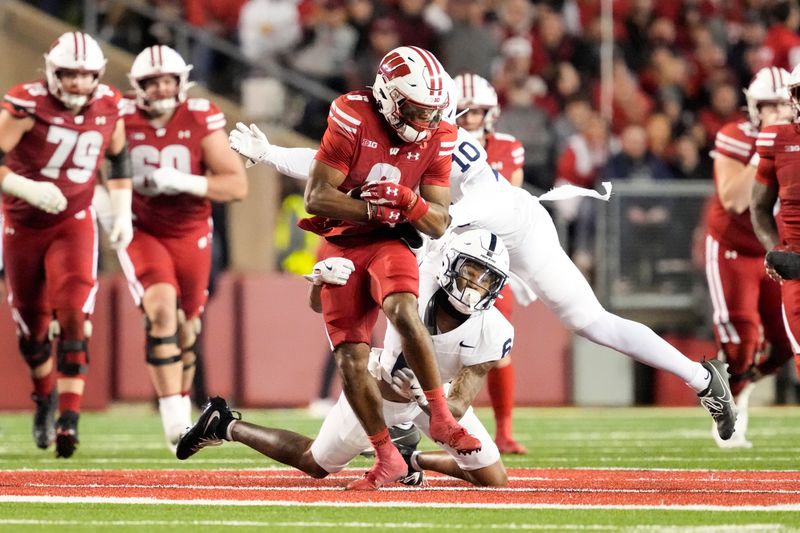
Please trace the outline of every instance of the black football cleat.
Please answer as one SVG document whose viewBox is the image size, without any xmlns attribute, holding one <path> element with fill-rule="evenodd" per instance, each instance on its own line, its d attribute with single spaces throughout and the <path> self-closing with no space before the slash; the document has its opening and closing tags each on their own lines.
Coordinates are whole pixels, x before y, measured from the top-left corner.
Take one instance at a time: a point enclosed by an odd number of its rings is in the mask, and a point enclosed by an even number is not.
<svg viewBox="0 0 800 533">
<path fill-rule="evenodd" d="M 225 400 L 219 396 L 211 398 L 204 407 L 196 423 L 180 436 L 176 449 L 176 457 L 180 460 L 185 460 L 207 446 L 216 446 L 221 445 L 226 433 L 227 429 L 231 422 L 241 419 L 241 414 L 235 411 L 231 411 Z"/>
<path fill-rule="evenodd" d="M 411 457 L 417 452 L 417 447 L 421 439 L 421 434 L 416 426 L 412 425 L 408 428 L 404 428 L 397 426 L 393 426 L 388 429 L 393 443 L 400 453 L 406 463 L 408 470 L 406 476 L 398 480 L 399 483 L 410 486 L 420 486 L 424 481 L 424 472 L 415 470 L 412 465 Z"/>
<path fill-rule="evenodd" d="M 723 440 L 729 440 L 733 434 L 737 415 L 735 403 L 730 388 L 727 370 L 728 365 L 719 360 L 708 360 L 701 363 L 711 374 L 710 382 L 707 388 L 698 394 L 701 405 L 709 411 L 716 424 L 719 436 Z"/>
<path fill-rule="evenodd" d="M 37 447 L 41 449 L 46 449 L 55 441 L 56 437 L 55 421 L 58 403 L 57 396 L 57 392 L 54 387 L 50 395 L 40 396 L 36 393 L 32 393 L 31 398 L 36 404 L 33 420 L 33 425 L 32 432 L 34 441 Z"/>
<path fill-rule="evenodd" d="M 73 455 L 79 443 L 78 434 L 78 427 L 79 413 L 72 411 L 64 411 L 56 423 L 56 438 L 55 436 L 56 447 L 55 454 L 57 458 L 68 458 Z"/>
</svg>

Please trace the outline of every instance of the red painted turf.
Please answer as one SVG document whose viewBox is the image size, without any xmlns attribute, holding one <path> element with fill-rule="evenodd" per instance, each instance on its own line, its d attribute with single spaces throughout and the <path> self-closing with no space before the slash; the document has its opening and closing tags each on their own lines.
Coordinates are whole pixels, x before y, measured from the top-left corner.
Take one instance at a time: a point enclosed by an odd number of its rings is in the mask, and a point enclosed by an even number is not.
<svg viewBox="0 0 800 533">
<path fill-rule="evenodd" d="M 429 476 L 427 486 L 415 488 L 393 485 L 389 489 L 375 492 L 346 492 L 341 489 L 356 474 L 351 471 L 320 480 L 310 479 L 297 472 L 282 470 L 202 471 L 180 470 L 70 471 L 0 471 L 0 494 L 26 496 L 76 496 L 150 498 L 176 500 L 200 499 L 354 503 L 366 502 L 475 503 L 593 505 L 707 505 L 722 506 L 800 504 L 800 472 L 686 471 L 531 469 L 511 469 L 508 474 L 512 478 L 507 488 L 481 489 L 460 481 L 438 476 Z"/>
</svg>

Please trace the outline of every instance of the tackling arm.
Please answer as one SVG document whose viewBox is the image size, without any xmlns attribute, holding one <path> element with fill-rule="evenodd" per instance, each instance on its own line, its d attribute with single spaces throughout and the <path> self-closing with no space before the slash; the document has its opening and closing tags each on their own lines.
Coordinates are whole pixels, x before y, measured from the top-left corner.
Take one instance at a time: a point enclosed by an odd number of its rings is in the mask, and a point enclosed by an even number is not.
<svg viewBox="0 0 800 533">
<path fill-rule="evenodd" d="M 462 367 L 453 380 L 447 399 L 449 408 L 453 415 L 458 420 L 463 416 L 484 384 L 487 373 L 497 364 L 497 360 L 474 365 Z"/>
<path fill-rule="evenodd" d="M 767 185 L 755 180 L 752 190 L 752 197 L 750 205 L 751 213 L 751 219 L 755 233 L 759 240 L 768 252 L 778 244 L 779 240 L 776 221 L 773 215 L 773 210 L 778 197 L 778 188 L 775 184 Z"/>
<path fill-rule="evenodd" d="M 435 239 L 442 236 L 448 227 L 450 220 L 448 209 L 450 204 L 450 189 L 446 187 L 430 185 L 422 185 L 420 188 L 420 196 L 428 202 L 429 207 L 426 213 L 420 218 L 410 223 L 417 229 Z"/>
</svg>

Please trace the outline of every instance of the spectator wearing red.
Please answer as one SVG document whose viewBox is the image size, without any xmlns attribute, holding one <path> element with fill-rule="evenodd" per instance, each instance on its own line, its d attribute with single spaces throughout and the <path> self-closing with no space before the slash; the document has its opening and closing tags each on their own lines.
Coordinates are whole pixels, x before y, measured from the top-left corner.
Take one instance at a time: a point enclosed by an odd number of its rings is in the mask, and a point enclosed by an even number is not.
<svg viewBox="0 0 800 533">
<path fill-rule="evenodd" d="M 774 21 L 769 28 L 760 53 L 761 67 L 774 66 L 791 71 L 800 63 L 800 37 L 797 33 L 800 22 L 800 9 L 795 0 L 779 0 L 774 5 L 771 11 L 771 15 Z"/>
</svg>

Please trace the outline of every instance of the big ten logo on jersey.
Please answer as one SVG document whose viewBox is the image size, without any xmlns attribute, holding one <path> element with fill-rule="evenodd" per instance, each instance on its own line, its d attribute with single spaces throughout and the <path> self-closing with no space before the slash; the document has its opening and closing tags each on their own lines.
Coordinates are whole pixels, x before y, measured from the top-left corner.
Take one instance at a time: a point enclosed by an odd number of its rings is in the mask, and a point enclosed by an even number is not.
<svg viewBox="0 0 800 533">
<path fill-rule="evenodd" d="M 51 125 L 48 129 L 46 143 L 55 145 L 55 149 L 47 162 L 39 172 L 44 176 L 55 180 L 59 177 L 63 168 L 68 165 L 65 174 L 68 179 L 75 183 L 82 184 L 88 182 L 93 175 L 95 171 L 104 141 L 102 132 L 92 130 L 81 132 L 55 125 Z"/>
<path fill-rule="evenodd" d="M 383 182 L 400 183 L 401 179 L 401 170 L 393 165 L 386 163 L 376 163 L 371 169 L 364 183 L 377 182 Z"/>
<path fill-rule="evenodd" d="M 147 196 L 155 196 L 157 192 L 151 182 L 153 172 L 158 168 L 173 168 L 187 174 L 191 173 L 191 156 L 189 148 L 184 145 L 178 144 L 167 145 L 160 150 L 154 146 L 143 144 L 132 148 L 130 153 L 133 170 L 133 186 L 137 193 Z"/>
</svg>

